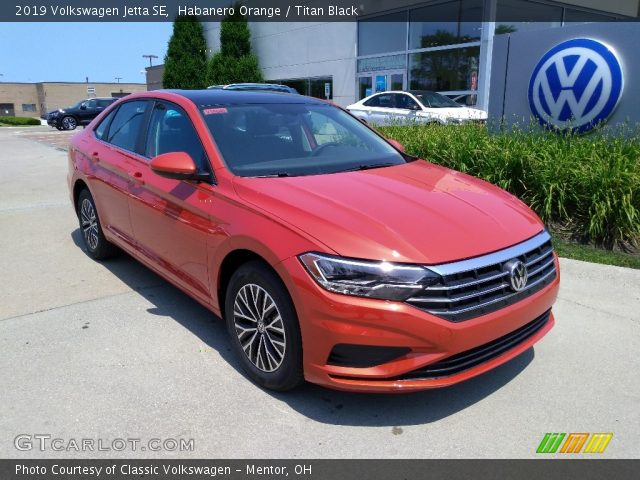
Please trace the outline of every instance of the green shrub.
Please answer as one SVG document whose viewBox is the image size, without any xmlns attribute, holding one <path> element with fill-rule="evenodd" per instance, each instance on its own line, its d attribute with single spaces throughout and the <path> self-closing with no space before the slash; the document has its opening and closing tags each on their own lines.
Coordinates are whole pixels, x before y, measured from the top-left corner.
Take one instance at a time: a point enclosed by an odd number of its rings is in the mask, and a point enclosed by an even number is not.
<svg viewBox="0 0 640 480">
<path fill-rule="evenodd" d="M 640 233 L 640 135 L 621 132 L 605 135 L 561 135 L 540 131 L 528 131 L 517 129 L 499 133 L 490 133 L 485 127 L 476 125 L 454 126 L 426 125 L 392 126 L 379 128 L 383 134 L 404 144 L 408 153 L 451 168 L 482 178 L 511 192 L 533 208 L 546 223 L 558 224 L 570 231 L 575 238 L 610 248 L 616 245 L 625 248 L 637 244 Z"/>
<path fill-rule="evenodd" d="M 28 117 L 0 116 L 0 124 L 13 125 L 19 126 L 30 125 L 42 125 L 39 119 Z"/>
<path fill-rule="evenodd" d="M 173 25 L 173 32 L 168 44 L 167 52 L 164 59 L 163 88 L 172 89 L 201 89 L 207 87 L 206 70 L 207 63 L 206 56 L 207 45 L 205 39 L 203 26 L 197 16 L 178 16 Z"/>
<path fill-rule="evenodd" d="M 264 81 L 257 58 L 251 50 L 250 32 L 246 18 L 239 12 L 239 8 L 236 8 L 234 15 L 225 17 L 220 24 L 220 50 L 213 55 L 207 66 L 207 75 L 208 83 L 212 85 L 221 85 L 235 83 L 258 83 Z"/>
</svg>

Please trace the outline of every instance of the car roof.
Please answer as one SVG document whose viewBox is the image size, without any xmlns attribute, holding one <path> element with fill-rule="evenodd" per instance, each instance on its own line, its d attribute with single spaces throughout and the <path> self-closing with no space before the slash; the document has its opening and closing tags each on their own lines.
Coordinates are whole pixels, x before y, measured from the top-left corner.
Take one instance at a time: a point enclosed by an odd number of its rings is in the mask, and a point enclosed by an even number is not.
<svg viewBox="0 0 640 480">
<path fill-rule="evenodd" d="M 160 90 L 155 92 L 165 92 L 179 95 L 188 99 L 198 106 L 203 106 L 241 104 L 277 104 L 281 103 L 294 104 L 308 104 L 327 105 L 325 101 L 311 97 L 299 95 L 292 95 L 288 93 L 272 91 L 207 89 L 205 90 Z"/>
</svg>

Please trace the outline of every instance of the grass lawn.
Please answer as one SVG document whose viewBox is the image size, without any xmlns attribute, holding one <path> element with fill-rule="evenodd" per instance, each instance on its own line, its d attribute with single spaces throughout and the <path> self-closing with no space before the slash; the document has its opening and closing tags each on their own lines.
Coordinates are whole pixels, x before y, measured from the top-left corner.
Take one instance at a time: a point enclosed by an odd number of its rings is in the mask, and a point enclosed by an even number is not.
<svg viewBox="0 0 640 480">
<path fill-rule="evenodd" d="M 617 251 L 613 251 L 597 248 L 592 246 L 579 244 L 562 239 L 557 236 L 553 236 L 553 244 L 557 253 L 560 257 L 596 263 L 612 265 L 637 269 L 640 269 L 640 255 L 634 254 L 628 254 Z"/>
</svg>

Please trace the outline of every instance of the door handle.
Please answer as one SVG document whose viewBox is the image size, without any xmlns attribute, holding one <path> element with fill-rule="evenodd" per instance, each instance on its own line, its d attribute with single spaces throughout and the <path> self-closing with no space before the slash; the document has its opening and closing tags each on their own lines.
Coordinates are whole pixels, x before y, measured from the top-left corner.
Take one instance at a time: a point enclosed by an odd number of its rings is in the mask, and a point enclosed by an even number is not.
<svg viewBox="0 0 640 480">
<path fill-rule="evenodd" d="M 99 162 L 100 160 L 98 152 L 92 152 L 91 157 L 92 160 L 96 162 Z"/>
</svg>

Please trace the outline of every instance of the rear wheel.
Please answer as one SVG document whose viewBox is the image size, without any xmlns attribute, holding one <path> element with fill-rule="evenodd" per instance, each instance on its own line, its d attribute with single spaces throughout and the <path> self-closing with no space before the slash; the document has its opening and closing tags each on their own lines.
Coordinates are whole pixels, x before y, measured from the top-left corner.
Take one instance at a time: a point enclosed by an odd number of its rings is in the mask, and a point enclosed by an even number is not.
<svg viewBox="0 0 640 480">
<path fill-rule="evenodd" d="M 252 261 L 240 267 L 233 275 L 228 286 L 225 299 L 225 317 L 233 348 L 250 378 L 263 387 L 279 391 L 289 390 L 303 383 L 302 354 L 302 345 L 298 320 L 293 305 L 286 289 L 276 274 L 262 262 Z"/>
<path fill-rule="evenodd" d="M 71 116 L 66 116 L 62 119 L 61 123 L 64 130 L 74 130 L 77 126 L 77 122 L 75 118 Z"/>
<path fill-rule="evenodd" d="M 85 247 L 89 256 L 96 260 L 102 260 L 110 257 L 117 253 L 117 248 L 106 239 L 102 230 L 95 203 L 89 191 L 85 189 L 81 191 L 78 198 L 77 209 L 79 221 L 80 229 Z"/>
</svg>

